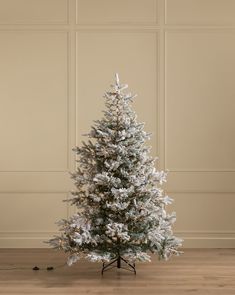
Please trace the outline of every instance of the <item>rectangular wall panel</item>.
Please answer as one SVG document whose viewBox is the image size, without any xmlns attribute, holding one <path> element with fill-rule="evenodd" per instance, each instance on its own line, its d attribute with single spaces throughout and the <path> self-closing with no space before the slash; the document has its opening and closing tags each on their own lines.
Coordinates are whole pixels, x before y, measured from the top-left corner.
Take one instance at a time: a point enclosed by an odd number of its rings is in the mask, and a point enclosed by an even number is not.
<svg viewBox="0 0 235 295">
<path fill-rule="evenodd" d="M 235 172 L 227 171 L 185 171 L 169 171 L 168 177 L 168 181 L 166 185 L 167 190 L 175 192 L 199 192 L 197 193 L 210 192 L 222 193 L 224 192 L 228 193 L 235 192 L 235 181 L 234 183 L 235 176 Z"/>
<path fill-rule="evenodd" d="M 174 230 L 177 236 L 185 239 L 184 246 L 187 247 L 210 247 L 214 248 L 219 247 L 235 247 L 235 225 L 231 218 L 233 214 L 235 203 L 235 194 L 211 193 L 175 193 L 173 192 L 169 194 L 174 200 L 174 204 L 168 207 L 169 212 L 176 211 L 176 222 L 174 226 Z M 221 206 L 222 202 L 224 206 Z"/>
<path fill-rule="evenodd" d="M 117 23 L 122 24 L 133 24 L 140 23 L 152 24 L 157 22 L 157 0 L 118 0 L 120 1 L 113 0 L 101 0 L 97 1 L 91 0 L 77 0 L 77 5 L 76 9 L 77 17 L 77 24 L 113 24 Z"/>
<path fill-rule="evenodd" d="M 210 32 L 194 31 L 174 31 L 166 33 L 166 74 L 165 121 L 166 127 L 165 131 L 166 145 L 166 167 L 174 171 L 235 171 L 235 140 L 233 135 L 235 122 L 235 99 L 234 101 L 235 89 L 234 79 L 235 71 L 235 60 L 234 56 L 235 46 L 235 32 L 214 31 Z"/>
<path fill-rule="evenodd" d="M 67 8 L 68 4 L 68 0 L 0 0 L 0 24 L 66 24 L 68 21 L 67 17 L 68 13 Z"/>
<path fill-rule="evenodd" d="M 39 232 L 56 231 L 57 229 L 56 221 L 61 218 L 66 218 L 67 214 L 67 204 L 63 201 L 67 196 L 66 194 L 50 193 L 22 193 L 8 194 L 0 193 L 1 208 L 5 208 L 4 212 L 1 213 L 0 232 L 14 232 L 18 231 L 33 232 Z"/>
<path fill-rule="evenodd" d="M 175 25 L 230 25 L 235 25 L 235 0 L 165 0 L 165 4 L 166 12 L 165 11 L 166 19 L 166 24 Z"/>
<path fill-rule="evenodd" d="M 175 224 L 175 230 L 182 232 L 188 231 L 197 232 L 235 232 L 235 224 L 231 221 L 231 217 L 233 213 L 235 204 L 235 193 L 228 194 L 222 193 L 219 194 L 215 193 L 180 193 L 170 192 L 169 194 L 174 200 L 173 204 L 169 207 L 169 211 L 174 210 L 177 216 L 177 220 Z M 223 203 L 223 206 L 220 204 Z"/>
<path fill-rule="evenodd" d="M 5 107 L 0 107 L 0 132 L 1 136 L 0 155 L 0 171 L 62 171 L 67 170 L 68 146 L 68 106 L 67 81 L 68 77 L 67 68 L 68 66 L 67 61 L 68 57 L 67 48 L 67 34 L 62 32 L 0 32 L 0 42 L 1 46 L 0 51 L 0 75 L 1 85 L 0 89 L 1 105 Z"/>
<path fill-rule="evenodd" d="M 42 240 L 43 237 L 48 238 L 52 237 L 52 235 L 58 231 L 58 226 L 54 223 L 62 218 L 67 218 L 67 204 L 63 200 L 67 198 L 67 194 L 45 193 L 24 193 L 8 194 L 0 193 L 0 207 L 5 209 L 1 211 L 0 218 L 0 243 L 2 248 L 4 246 L 9 248 L 17 246 L 15 245 L 17 238 L 21 244 L 24 238 L 28 243 L 35 243 L 39 247 L 46 247 Z M 27 243 L 23 245 L 27 248 Z"/>
<path fill-rule="evenodd" d="M 51 172 L 42 171 L 40 172 L 32 171 L 28 172 L 18 171 L 15 172 L 13 171 L 11 172 L 0 172 L 0 184 L 1 192 L 15 192 L 13 193 L 22 192 L 66 192 L 70 190 L 72 186 L 72 181 L 70 175 L 68 171 L 62 172 L 55 172 L 57 171 Z"/>
<path fill-rule="evenodd" d="M 157 150 L 156 142 L 157 134 L 157 44 L 157 35 L 154 33 L 116 32 L 77 32 L 77 130 L 78 144 L 82 139 L 81 134 L 87 133 L 90 129 L 91 124 L 93 124 L 93 120 L 101 118 L 104 107 L 104 98 L 102 97 L 105 91 L 110 89 L 109 85 L 114 82 L 114 78 L 115 72 L 119 73 L 121 83 L 128 83 L 130 92 L 139 94 L 132 105 L 138 115 L 139 120 L 146 122 L 146 130 L 154 133 L 150 144 L 154 147 L 152 151 L 156 156 Z"/>
</svg>

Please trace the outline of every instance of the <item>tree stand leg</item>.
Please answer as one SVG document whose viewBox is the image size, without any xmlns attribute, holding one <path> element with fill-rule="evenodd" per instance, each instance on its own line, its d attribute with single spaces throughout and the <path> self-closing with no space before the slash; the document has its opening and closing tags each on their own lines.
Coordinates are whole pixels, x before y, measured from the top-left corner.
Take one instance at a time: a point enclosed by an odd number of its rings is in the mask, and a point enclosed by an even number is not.
<svg viewBox="0 0 235 295">
<path fill-rule="evenodd" d="M 124 269 L 133 272 L 136 276 L 136 272 L 135 263 L 132 264 L 130 263 L 122 257 L 120 256 L 114 259 L 114 260 L 107 264 L 103 263 L 103 266 L 101 272 L 103 276 L 104 271 L 110 270 L 111 269 L 115 267 Z M 121 263 L 122 260 L 128 267 L 123 267 Z"/>
<path fill-rule="evenodd" d="M 118 256 L 117 261 L 117 268 L 121 268 L 121 258 L 122 257 Z"/>
</svg>

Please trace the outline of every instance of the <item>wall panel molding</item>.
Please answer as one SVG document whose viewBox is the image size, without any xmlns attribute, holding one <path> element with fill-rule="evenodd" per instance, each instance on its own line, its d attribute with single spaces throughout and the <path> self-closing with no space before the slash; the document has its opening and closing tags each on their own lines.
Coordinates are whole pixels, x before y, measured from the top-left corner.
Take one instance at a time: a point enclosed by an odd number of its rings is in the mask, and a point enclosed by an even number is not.
<svg viewBox="0 0 235 295">
<path fill-rule="evenodd" d="M 0 194 L 2 223 L 7 225 L 0 228 L 0 248 L 28 247 L 47 248 L 49 245 L 42 243 L 57 233 L 54 222 L 63 217 L 67 218 L 76 212 L 76 208 L 66 203 L 62 203 L 62 199 L 69 196 L 69 191 L 74 188 L 68 172 L 75 169 L 75 156 L 71 148 L 80 143 L 81 135 L 87 132 L 92 124 L 92 120 L 100 117 L 103 106 L 102 95 L 112 81 L 114 72 L 119 72 L 121 81 L 129 83 L 130 90 L 139 94 L 133 107 L 137 112 L 140 121 L 146 121 L 146 131 L 153 131 L 151 142 L 153 156 L 158 156 L 157 169 L 170 169 L 165 190 L 176 201 L 168 208 L 176 211 L 177 219 L 174 230 L 177 236 L 184 238 L 184 247 L 235 247 L 235 225 L 233 215 L 235 188 L 235 162 L 231 152 L 234 143 L 224 132 L 220 132 L 224 142 L 230 140 L 225 154 L 219 144 L 211 148 L 204 137 L 198 137 L 199 146 L 204 145 L 213 156 L 216 152 L 221 159 L 215 163 L 207 159 L 203 162 L 191 161 L 186 153 L 197 154 L 197 144 L 192 145 L 179 154 L 172 138 L 174 131 L 181 130 L 187 125 L 188 131 L 177 135 L 176 139 L 180 144 L 190 138 L 192 131 L 196 132 L 194 122 L 185 120 L 174 115 L 173 111 L 178 112 L 180 107 L 187 110 L 191 119 L 193 111 L 197 112 L 200 122 L 211 109 L 219 119 L 213 122 L 213 116 L 202 125 L 211 132 L 215 129 L 210 127 L 217 122 L 216 130 L 225 130 L 225 126 L 234 126 L 234 116 L 226 116 L 226 112 L 233 112 L 233 99 L 228 98 L 229 92 L 234 98 L 235 90 L 233 81 L 235 64 L 234 56 L 235 46 L 235 1 L 231 0 L 38 0 L 0 0 L 0 33 L 1 51 L 0 56 L 3 86 L 10 86 L 0 97 L 4 112 L 1 118 L 4 129 L 1 133 L 11 141 L 14 130 L 18 130 L 15 138 L 0 156 L 3 162 L 14 143 L 26 161 L 14 159 L 13 150 L 8 160 L 9 165 L 0 162 Z M 24 135 L 27 126 L 19 128 L 25 118 L 17 117 L 15 129 L 6 133 L 4 125 L 9 125 L 6 113 L 14 114 L 14 106 L 21 100 L 17 107 L 18 111 L 23 103 L 28 104 L 40 90 L 42 95 L 35 101 L 34 107 L 28 109 L 28 113 L 36 110 L 33 120 L 41 110 L 42 116 L 38 120 L 49 127 L 51 122 L 57 123 L 59 132 L 53 132 L 46 142 L 47 148 L 39 156 L 33 155 L 30 163 L 25 137 L 34 138 L 33 128 L 38 135 L 38 139 L 45 141 L 44 134 L 47 130 L 38 124 L 32 125 Z M 196 103 L 203 93 L 213 94 L 210 102 L 201 101 L 202 113 Z M 36 213 L 35 204 L 38 204 L 41 215 L 45 214 L 46 222 L 33 218 Z M 181 83 L 182 96 L 177 91 L 177 84 L 171 83 L 174 79 Z M 192 98 L 187 85 L 194 88 L 192 92 L 199 94 Z M 23 76 L 27 77 L 27 83 L 17 83 Z M 203 85 L 203 73 L 207 73 L 205 80 L 209 86 Z M 47 153 L 57 139 L 57 144 L 53 146 L 53 152 Z M 222 75 L 215 80 L 219 68 Z M 35 148 L 36 137 L 30 146 Z M 16 215 L 21 220 L 19 224 L 15 221 Z M 197 66 L 207 65 L 202 71 Z M 57 159 L 51 160 L 50 155 L 56 155 Z M 223 102 L 227 102 L 229 108 L 224 108 Z M 51 116 L 50 120 L 45 115 L 47 111 Z M 12 221 L 8 222 L 10 214 L 13 214 Z M 177 127 L 179 120 L 185 123 Z M 169 100 L 170 89 L 174 92 Z M 228 134 L 232 137 L 233 132 L 229 129 Z M 31 225 L 27 224 L 32 214 Z M 23 36 L 31 36 L 27 41 Z M 230 161 L 225 160 L 228 153 Z M 7 66 L 3 67 L 7 57 Z M 61 68 L 53 71 L 60 64 Z M 177 60 L 182 61 L 178 66 Z M 56 133 L 54 140 L 51 136 Z M 209 89 L 216 89 L 213 93 Z M 21 141 L 16 138 L 20 135 Z M 46 72 L 41 75 L 39 71 Z M 8 92 L 9 98 L 5 99 Z"/>
</svg>

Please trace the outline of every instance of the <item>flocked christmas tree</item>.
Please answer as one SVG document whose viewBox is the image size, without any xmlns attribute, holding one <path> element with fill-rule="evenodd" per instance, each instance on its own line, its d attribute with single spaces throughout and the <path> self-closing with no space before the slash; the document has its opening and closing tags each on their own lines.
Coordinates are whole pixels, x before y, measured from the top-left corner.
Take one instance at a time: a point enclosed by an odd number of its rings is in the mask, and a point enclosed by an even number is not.
<svg viewBox="0 0 235 295">
<path fill-rule="evenodd" d="M 117 73 L 116 80 L 111 90 L 104 94 L 106 108 L 103 119 L 95 121 L 88 135 L 90 139 L 80 147 L 76 147 L 74 150 L 78 156 L 78 167 L 72 175 L 77 190 L 71 192 L 72 196 L 69 202 L 77 207 L 77 213 L 68 219 L 59 220 L 61 234 L 48 241 L 53 247 L 69 253 L 68 261 L 69 265 L 84 257 L 94 261 L 103 261 L 103 269 L 117 261 L 117 267 L 121 267 L 121 261 L 125 261 L 135 270 L 134 261 L 150 261 L 150 253 L 156 254 L 161 258 L 167 259 L 173 254 L 179 254 L 178 248 L 181 244 L 181 240 L 172 234 L 172 225 L 175 220 L 175 213 L 169 214 L 165 211 L 165 206 L 171 203 L 172 199 L 165 195 L 161 186 L 166 180 L 166 172 L 155 170 L 155 160 L 149 154 L 149 148 L 144 144 L 151 136 L 144 131 L 144 123 L 137 123 L 137 117 L 130 105 L 134 96 L 126 92 L 127 85 L 120 84 Z"/>
</svg>

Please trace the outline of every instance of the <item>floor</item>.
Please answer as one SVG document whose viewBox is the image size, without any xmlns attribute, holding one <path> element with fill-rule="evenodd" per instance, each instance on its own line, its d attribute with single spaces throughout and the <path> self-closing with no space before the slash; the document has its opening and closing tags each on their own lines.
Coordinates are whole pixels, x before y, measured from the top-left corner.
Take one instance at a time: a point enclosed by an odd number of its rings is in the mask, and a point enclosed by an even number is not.
<svg viewBox="0 0 235 295">
<path fill-rule="evenodd" d="M 90 295 L 95 294 L 105 295 L 120 294 L 124 295 L 128 294 L 143 295 L 153 294 L 157 295 L 168 294 L 176 295 L 181 294 L 197 294 L 206 295 L 208 294 L 219 295 L 235 294 L 235 249 L 185 249 L 183 255 L 179 257 L 174 257 L 168 262 L 162 261 L 158 261 L 157 257 L 152 258 L 152 263 L 137 263 L 137 275 L 125 270 L 115 269 L 105 272 L 103 276 L 100 275 L 101 264 L 96 263 L 92 263 L 82 260 L 70 267 L 63 265 L 65 261 L 65 254 L 49 249 L 0 249 L 0 294 L 72 294 L 81 295 L 86 294 Z M 58 267 L 51 271 L 45 270 L 46 266 L 51 266 Z M 32 267 L 37 265 L 41 270 L 33 271 Z M 5 268 L 18 268 L 10 271 Z"/>
</svg>

